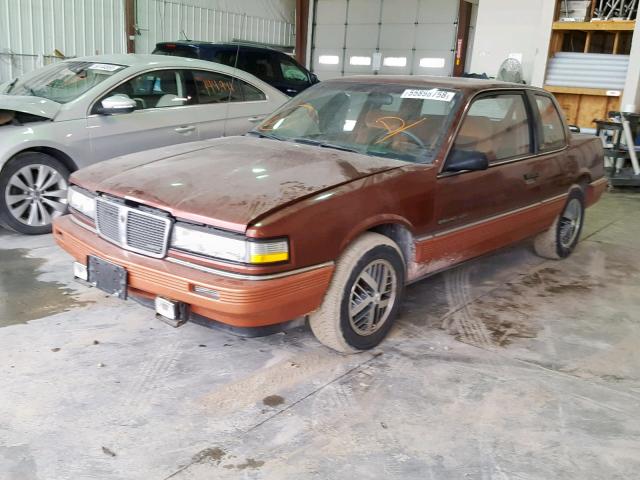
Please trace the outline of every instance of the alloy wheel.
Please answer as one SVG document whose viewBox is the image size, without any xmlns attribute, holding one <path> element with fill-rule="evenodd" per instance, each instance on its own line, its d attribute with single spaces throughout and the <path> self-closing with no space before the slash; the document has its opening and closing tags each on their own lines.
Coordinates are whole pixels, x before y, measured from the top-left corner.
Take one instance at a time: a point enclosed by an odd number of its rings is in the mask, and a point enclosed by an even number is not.
<svg viewBox="0 0 640 480">
<path fill-rule="evenodd" d="M 55 168 L 41 164 L 32 164 L 19 169 L 9 180 L 5 192 L 5 202 L 10 213 L 19 222 L 30 227 L 45 226 L 50 225 L 53 219 L 65 213 L 67 208 L 67 181 Z"/>
<path fill-rule="evenodd" d="M 355 281 L 351 289 L 349 300 L 349 317 L 350 325 L 356 333 L 362 336 L 367 336 L 376 332 L 384 325 L 392 310 L 397 296 L 397 280 L 396 273 L 391 263 L 386 260 L 380 259 L 371 262 L 365 267 Z"/>
<path fill-rule="evenodd" d="M 559 220 L 559 239 L 563 248 L 570 248 L 579 233 L 582 219 L 583 211 L 581 202 L 576 198 L 572 198 L 566 206 Z"/>
</svg>

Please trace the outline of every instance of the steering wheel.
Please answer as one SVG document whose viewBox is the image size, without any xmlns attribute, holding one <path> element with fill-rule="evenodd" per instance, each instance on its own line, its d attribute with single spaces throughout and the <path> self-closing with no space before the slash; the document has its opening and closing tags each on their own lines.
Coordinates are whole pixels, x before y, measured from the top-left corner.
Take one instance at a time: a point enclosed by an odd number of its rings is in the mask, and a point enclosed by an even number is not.
<svg viewBox="0 0 640 480">
<path fill-rule="evenodd" d="M 385 132 L 374 139 L 374 144 L 379 142 L 381 143 L 385 143 L 392 139 L 395 134 L 401 134 L 406 136 L 416 144 L 423 149 L 427 149 L 427 147 L 423 141 L 413 133 L 406 130 L 402 130 L 396 133 L 383 142 L 381 139 L 389 135 L 394 132 Z"/>
</svg>

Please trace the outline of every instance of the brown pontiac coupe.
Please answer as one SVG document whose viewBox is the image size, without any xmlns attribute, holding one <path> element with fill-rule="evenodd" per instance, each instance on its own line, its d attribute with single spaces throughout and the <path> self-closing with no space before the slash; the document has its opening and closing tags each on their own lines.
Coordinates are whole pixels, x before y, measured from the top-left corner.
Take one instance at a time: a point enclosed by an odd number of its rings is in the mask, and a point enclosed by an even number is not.
<svg viewBox="0 0 640 480">
<path fill-rule="evenodd" d="M 225 326 L 251 334 L 270 333 L 287 321 L 306 316 L 316 337 L 330 348 L 345 352 L 373 348 L 387 335 L 398 312 L 405 284 L 535 235 L 535 250 L 544 257 L 563 258 L 570 254 L 578 241 L 586 208 L 598 200 L 607 184 L 603 176 L 603 153 L 598 138 L 571 134 L 553 97 L 541 89 L 490 81 L 419 77 L 349 77 L 321 83 L 300 94 L 247 135 L 166 148 L 122 157 L 74 173 L 69 195 L 70 214 L 56 220 L 53 232 L 58 243 L 75 258 L 74 275 L 120 298 L 134 297 L 154 305 L 159 317 L 175 325 L 190 320 Z"/>
</svg>

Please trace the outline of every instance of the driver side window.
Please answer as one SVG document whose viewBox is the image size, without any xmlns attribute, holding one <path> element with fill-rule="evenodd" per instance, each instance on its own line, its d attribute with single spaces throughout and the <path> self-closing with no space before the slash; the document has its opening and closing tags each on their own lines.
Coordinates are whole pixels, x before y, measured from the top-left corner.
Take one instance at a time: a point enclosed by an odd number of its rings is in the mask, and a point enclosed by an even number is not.
<svg viewBox="0 0 640 480">
<path fill-rule="evenodd" d="M 192 103 L 192 98 L 188 94 L 184 71 L 178 70 L 158 70 L 141 74 L 121 84 L 112 90 L 99 101 L 114 95 L 123 95 L 134 100 L 137 106 L 135 110 L 142 110 L 156 108 L 163 108 L 188 105 Z"/>
<path fill-rule="evenodd" d="M 524 95 L 515 93 L 484 96 L 474 101 L 462 123 L 453 147 L 453 152 L 480 152 L 486 155 L 490 163 L 496 163 L 531 153 L 531 143 L 529 122 Z"/>
</svg>

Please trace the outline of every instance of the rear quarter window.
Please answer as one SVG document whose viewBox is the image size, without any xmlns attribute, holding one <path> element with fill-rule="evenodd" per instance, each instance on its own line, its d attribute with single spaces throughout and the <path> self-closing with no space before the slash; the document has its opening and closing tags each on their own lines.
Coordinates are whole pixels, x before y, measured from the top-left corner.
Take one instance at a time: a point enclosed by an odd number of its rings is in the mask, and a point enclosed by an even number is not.
<svg viewBox="0 0 640 480">
<path fill-rule="evenodd" d="M 552 100 L 547 96 L 536 94 L 535 96 L 541 122 L 542 136 L 540 144 L 540 150 L 545 151 L 563 148 L 566 144 L 565 131 L 563 122 Z"/>
</svg>

